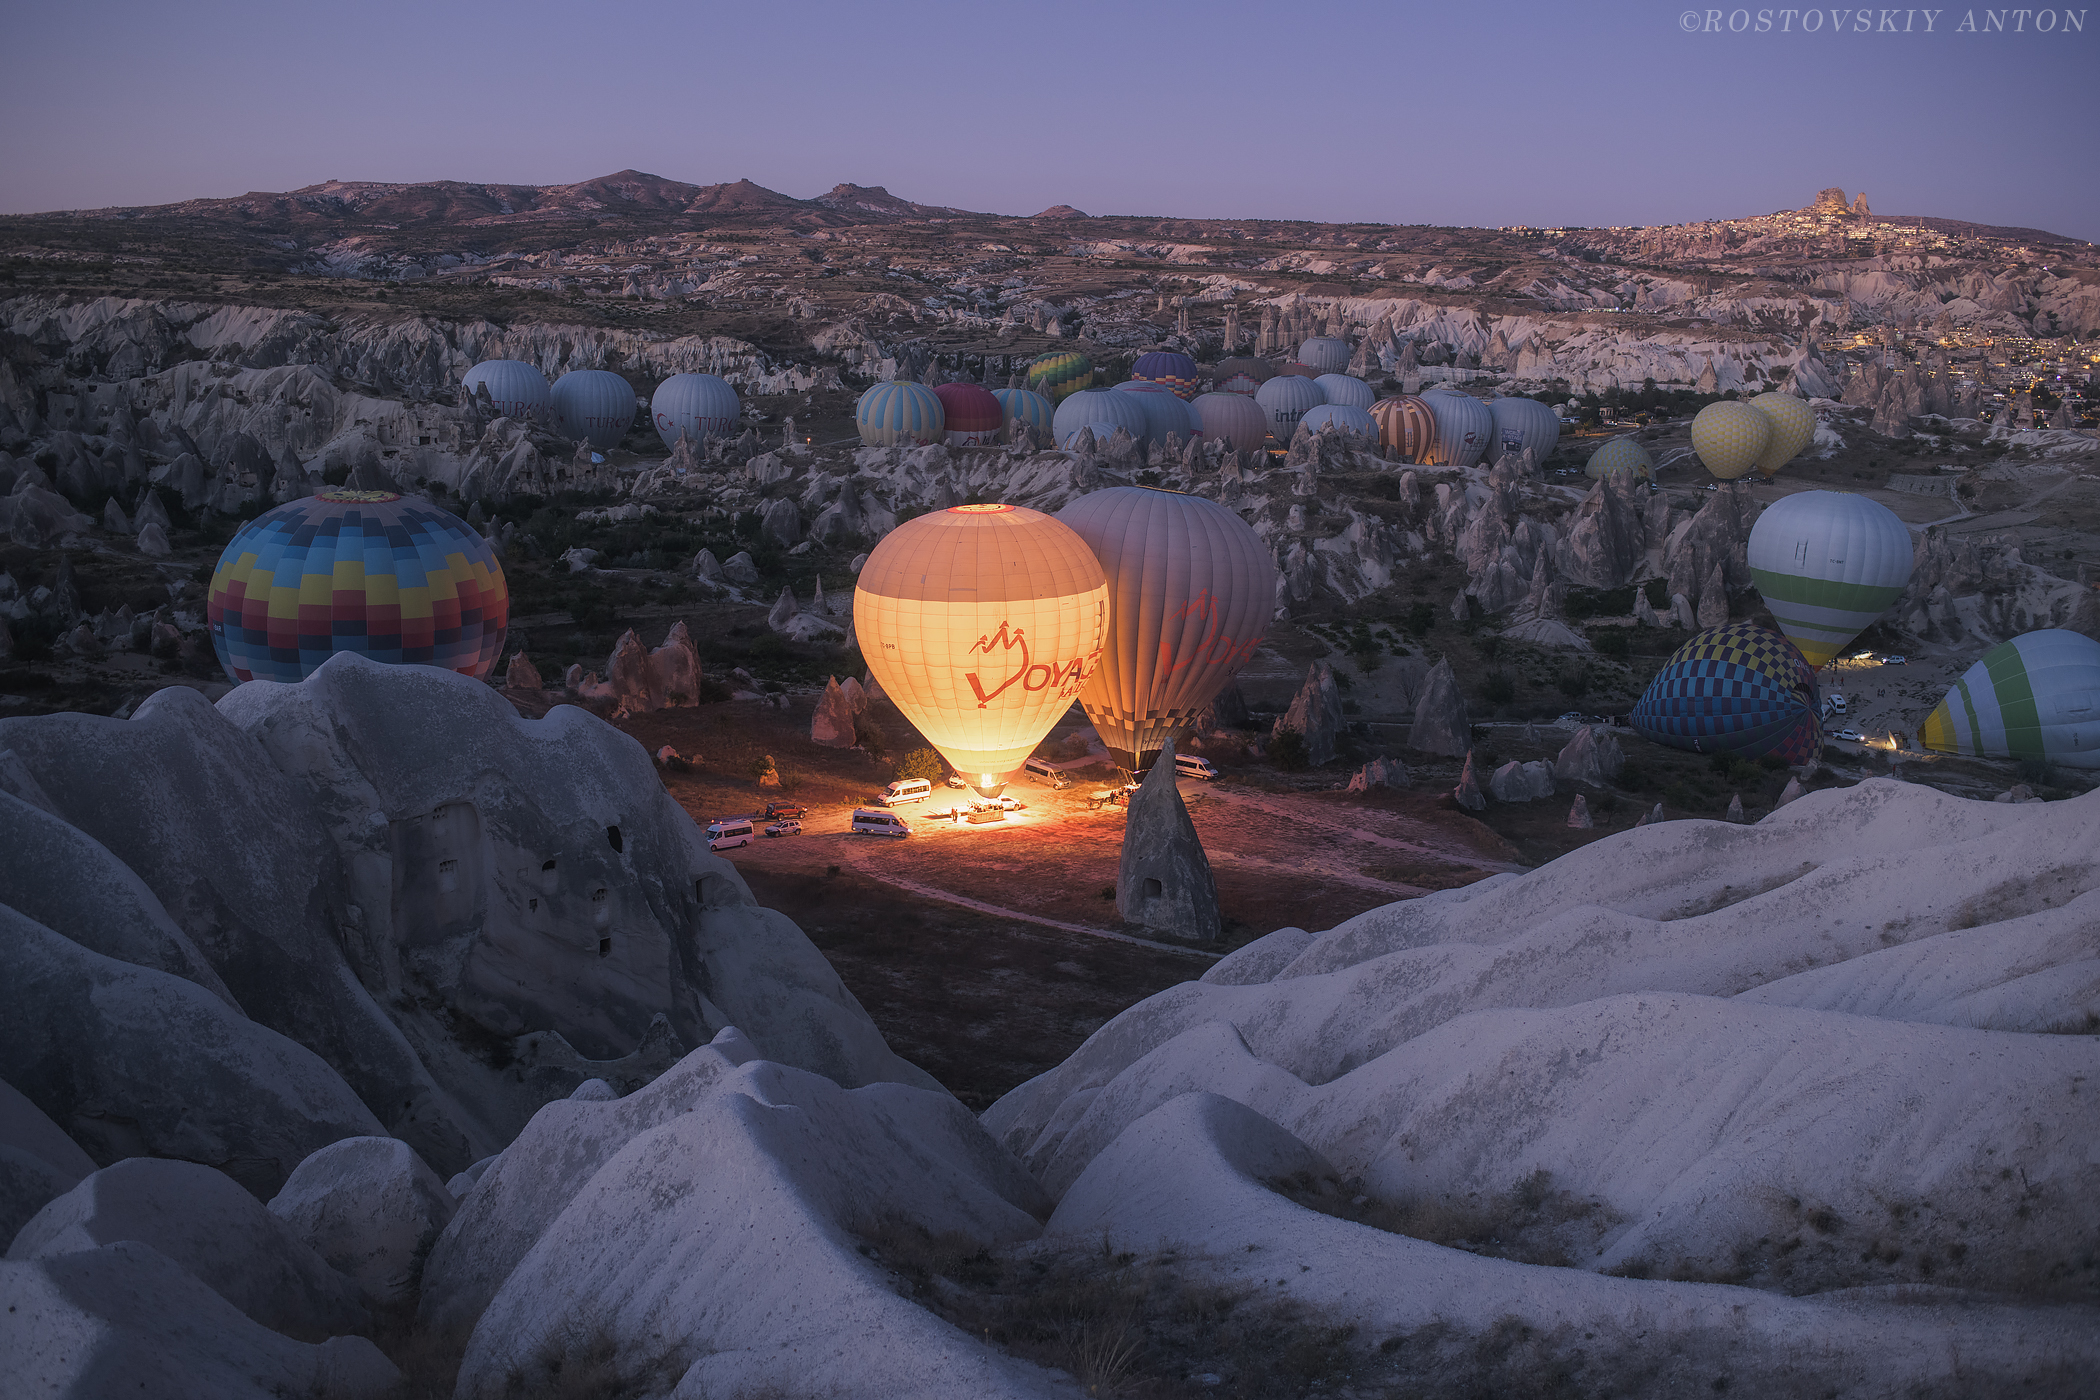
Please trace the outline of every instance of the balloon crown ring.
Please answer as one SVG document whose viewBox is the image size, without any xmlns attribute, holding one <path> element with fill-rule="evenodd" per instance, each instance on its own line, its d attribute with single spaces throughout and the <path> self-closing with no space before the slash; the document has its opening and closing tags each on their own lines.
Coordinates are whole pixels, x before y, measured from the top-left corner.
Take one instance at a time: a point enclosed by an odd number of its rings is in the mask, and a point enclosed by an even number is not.
<svg viewBox="0 0 2100 1400">
<path fill-rule="evenodd" d="M 967 504 L 947 508 L 949 513 L 966 514 L 985 514 L 1004 513 L 1013 511 L 1017 508 L 1010 504 Z"/>
<path fill-rule="evenodd" d="M 317 493 L 317 499 L 334 503 L 384 503 L 402 499 L 398 493 L 383 491 L 336 488 Z"/>
</svg>

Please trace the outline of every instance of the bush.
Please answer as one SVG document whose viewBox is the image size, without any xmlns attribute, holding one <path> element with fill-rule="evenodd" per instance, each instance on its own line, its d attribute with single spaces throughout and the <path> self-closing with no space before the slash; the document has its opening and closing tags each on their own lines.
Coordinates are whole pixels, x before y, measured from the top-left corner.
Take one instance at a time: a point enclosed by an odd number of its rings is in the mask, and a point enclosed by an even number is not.
<svg viewBox="0 0 2100 1400">
<path fill-rule="evenodd" d="M 1556 686 L 1564 695 L 1571 699 L 1578 699 L 1587 693 L 1590 687 L 1591 679 L 1587 668 L 1580 665 L 1565 666 L 1556 679 Z"/>
<path fill-rule="evenodd" d="M 1433 605 L 1425 601 L 1413 603 L 1400 623 L 1404 630 L 1418 637 L 1425 635 L 1430 631 L 1436 621 L 1436 610 Z"/>
<path fill-rule="evenodd" d="M 879 762 L 888 755 L 887 737 L 879 726 L 863 718 L 856 720 L 856 731 L 859 747 Z"/>
<path fill-rule="evenodd" d="M 1592 643 L 1599 654 L 1612 657 L 1623 657 L 1631 652 L 1631 639 L 1623 628 L 1601 628 L 1591 636 Z"/>
<path fill-rule="evenodd" d="M 1482 684 L 1481 693 L 1484 699 L 1492 703 L 1505 704 L 1514 700 L 1516 693 L 1515 679 L 1505 672 L 1495 671 L 1486 676 Z"/>
<path fill-rule="evenodd" d="M 1280 730 L 1275 734 L 1269 747 L 1270 757 L 1278 768 L 1288 771 L 1300 771 L 1309 766 L 1309 756 L 1302 732 L 1289 728 Z"/>
<path fill-rule="evenodd" d="M 935 784 L 943 782 L 947 774 L 947 767 L 944 761 L 933 748 L 922 747 L 910 751 L 904 755 L 899 764 L 897 775 L 900 779 L 924 779 Z"/>
</svg>

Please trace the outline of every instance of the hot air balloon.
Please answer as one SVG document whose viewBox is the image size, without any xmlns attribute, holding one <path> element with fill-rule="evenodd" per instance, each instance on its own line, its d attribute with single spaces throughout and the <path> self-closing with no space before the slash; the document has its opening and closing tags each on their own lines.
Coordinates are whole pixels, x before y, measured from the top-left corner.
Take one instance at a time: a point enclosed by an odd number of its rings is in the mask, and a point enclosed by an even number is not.
<svg viewBox="0 0 2100 1400">
<path fill-rule="evenodd" d="M 1235 356 L 1221 360 L 1214 370 L 1214 384 L 1217 391 L 1238 394 L 1251 398 L 1261 384 L 1274 377 L 1276 372 L 1274 366 L 1266 360 L 1253 357 Z"/>
<path fill-rule="evenodd" d="M 1209 440 L 1223 442 L 1235 450 L 1252 451 L 1262 448 L 1267 434 L 1267 418 L 1253 397 L 1233 392 L 1213 392 L 1199 396 L 1190 407 L 1202 436 Z"/>
<path fill-rule="evenodd" d="M 1057 517 L 1084 539 L 1099 559 L 1108 582 L 1108 630 L 1100 666 L 1079 697 L 1116 764 L 1133 773 L 1145 771 L 1168 738 L 1178 737 L 1254 653 L 1267 629 L 1275 608 L 1276 573 L 1267 546 L 1236 512 L 1200 497 L 1139 487 L 1113 487 L 1072 501 Z"/>
<path fill-rule="evenodd" d="M 1053 432 L 1054 406 L 1048 398 L 1032 390 L 1019 388 L 993 389 L 993 395 L 1001 404 L 1008 424 L 1034 428 L 1047 439 Z"/>
<path fill-rule="evenodd" d="M 1783 497 L 1760 514 L 1749 535 L 1746 558 L 1756 584 L 1774 619 L 1812 667 L 1821 667 L 1895 602 L 1910 581 L 1914 548 L 1908 529 L 1888 508 L 1859 495 L 1828 491 L 1807 491 Z"/>
<path fill-rule="evenodd" d="M 1136 394 L 1119 393 L 1108 389 L 1084 389 L 1067 396 L 1057 404 L 1052 426 L 1061 445 L 1081 427 L 1095 425 L 1096 438 L 1102 438 L 1101 426 L 1107 426 L 1111 435 L 1115 427 L 1124 427 L 1135 440 L 1144 441 L 1148 432 L 1148 420 L 1144 407 Z"/>
<path fill-rule="evenodd" d="M 943 442 L 945 434 L 945 417 L 941 400 L 930 387 L 911 381 L 895 381 L 873 384 L 856 402 L 855 419 L 863 443 L 872 446 L 913 446 Z"/>
<path fill-rule="evenodd" d="M 1134 379 L 1160 383 L 1166 385 L 1185 401 L 1193 398 L 1200 382 L 1197 366 L 1189 356 L 1171 351 L 1152 351 L 1139 356 L 1134 363 L 1131 372 Z"/>
<path fill-rule="evenodd" d="M 1436 465 L 1470 467 L 1479 462 L 1493 440 L 1494 418 L 1485 403 L 1469 395 L 1439 388 L 1424 394 L 1422 399 L 1429 407 L 1436 421 L 1436 440 L 1431 449 L 1431 462 Z"/>
<path fill-rule="evenodd" d="M 975 384 L 958 382 L 936 386 L 933 391 L 943 408 L 944 440 L 950 446 L 983 444 L 997 442 L 1004 428 L 1006 420 L 1004 407 L 991 392 Z"/>
<path fill-rule="evenodd" d="M 1084 540 L 1053 517 L 1020 506 L 961 505 L 911 519 L 884 537 L 869 555 L 855 588 L 854 623 L 867 665 L 882 689 L 953 767 L 985 795 L 991 795 L 1069 709 L 1099 665 L 1106 629 L 1108 590 L 1099 562 Z"/>
<path fill-rule="evenodd" d="M 638 400 L 630 383 L 618 374 L 601 370 L 575 370 L 563 375 L 554 384 L 549 395 L 557 433 L 573 441 L 586 442 L 602 451 L 616 447 L 633 425 Z"/>
<path fill-rule="evenodd" d="M 1963 674 L 1923 724 L 1920 738 L 1925 748 L 1942 753 L 2041 760 L 2085 770 L 2100 769 L 2100 642 L 2069 630 L 2049 629 L 2023 634 L 1993 648 Z"/>
<path fill-rule="evenodd" d="M 503 649 L 509 606 L 505 576 L 489 545 L 474 528 L 428 502 L 387 492 L 335 488 L 276 507 L 241 526 L 218 560 L 207 596 L 207 619 L 220 663 L 233 680 L 300 681 L 337 652 L 352 651 L 378 662 L 432 665 L 478 678 L 488 672 Z"/>
<path fill-rule="evenodd" d="M 1377 397 L 1374 392 L 1364 381 L 1345 374 L 1327 373 L 1316 377 L 1315 381 L 1321 388 L 1329 404 L 1344 404 L 1368 411 Z"/>
<path fill-rule="evenodd" d="M 1027 369 L 1026 386 L 1045 395 L 1054 404 L 1060 403 L 1067 395 L 1089 388 L 1093 380 L 1094 368 L 1087 356 L 1076 351 L 1051 352 L 1032 361 Z"/>
<path fill-rule="evenodd" d="M 504 359 L 481 362 L 468 371 L 461 384 L 471 398 L 479 387 L 486 385 L 493 405 L 500 414 L 509 417 L 522 417 L 535 410 L 546 410 L 550 404 L 550 389 L 544 376 L 535 366 L 522 361 Z"/>
<path fill-rule="evenodd" d="M 704 438 L 733 436 L 740 422 L 741 408 L 735 389 L 719 376 L 702 373 L 687 373 L 672 376 L 661 383 L 651 400 L 651 419 L 666 447 L 675 450 L 681 436 L 697 446 Z"/>
<path fill-rule="evenodd" d="M 1323 392 L 1313 378 L 1289 374 L 1280 374 L 1261 385 L 1256 392 L 1255 401 L 1262 410 L 1271 436 L 1280 444 L 1288 444 L 1304 414 L 1325 401 Z"/>
<path fill-rule="evenodd" d="M 1808 763 L 1820 752 L 1821 738 L 1814 673 L 1784 638 L 1754 623 L 1742 622 L 1696 634 L 1672 655 L 1634 706 L 1628 719 L 1635 730 L 1660 744 L 1705 753 L 1730 753 L 1749 759 L 1775 752 L 1792 764 Z"/>
<path fill-rule="evenodd" d="M 1403 462 L 1422 464 L 1429 461 L 1435 443 L 1436 423 L 1430 407 L 1418 396 L 1404 395 L 1380 400 L 1372 406 L 1371 413 L 1379 428 L 1379 444 Z"/>
<path fill-rule="evenodd" d="M 1169 435 L 1177 436 L 1185 441 L 1193 434 L 1188 407 L 1172 388 L 1162 383 L 1133 380 L 1114 386 L 1114 392 L 1127 393 L 1137 398 L 1145 413 L 1147 421 L 1146 439 L 1154 445 L 1164 444 Z"/>
<path fill-rule="evenodd" d="M 1653 480 L 1654 465 L 1651 457 L 1634 437 L 1613 438 L 1595 450 L 1586 463 L 1586 473 L 1591 479 L 1601 480 L 1613 475 L 1625 473 L 1639 480 Z"/>
<path fill-rule="evenodd" d="M 1559 415 L 1550 407 L 1533 399 L 1520 397 L 1497 397 L 1486 404 L 1493 418 L 1497 450 L 1502 453 L 1519 454 L 1528 448 L 1532 452 L 1534 463 L 1542 467 L 1557 445 L 1560 429 Z"/>
<path fill-rule="evenodd" d="M 1767 419 L 1770 435 L 1766 449 L 1756 464 L 1757 470 L 1768 479 L 1813 442 L 1817 424 L 1816 414 L 1809 404 L 1791 394 L 1772 390 L 1754 397 L 1748 402 Z"/>
<path fill-rule="evenodd" d="M 1763 414 L 1745 402 L 1720 401 L 1708 405 L 1695 416 L 1691 428 L 1691 446 L 1712 475 L 1721 480 L 1734 480 L 1754 469 L 1769 445 L 1772 426 Z"/>
<path fill-rule="evenodd" d="M 1310 366 L 1298 361 L 1293 360 L 1278 363 L 1275 368 L 1278 376 L 1288 375 L 1302 377 L 1309 379 L 1317 379 L 1319 372 Z"/>
<path fill-rule="evenodd" d="M 1351 351 L 1348 342 L 1340 338 L 1321 336 L 1308 339 L 1299 346 L 1297 361 L 1310 368 L 1315 375 L 1345 372 L 1350 361 Z"/>
<path fill-rule="evenodd" d="M 1368 445 L 1377 442 L 1379 434 L 1376 422 L 1366 410 L 1353 405 L 1327 403 L 1310 408 L 1300 420 L 1301 426 L 1315 433 L 1328 424 Z"/>
</svg>

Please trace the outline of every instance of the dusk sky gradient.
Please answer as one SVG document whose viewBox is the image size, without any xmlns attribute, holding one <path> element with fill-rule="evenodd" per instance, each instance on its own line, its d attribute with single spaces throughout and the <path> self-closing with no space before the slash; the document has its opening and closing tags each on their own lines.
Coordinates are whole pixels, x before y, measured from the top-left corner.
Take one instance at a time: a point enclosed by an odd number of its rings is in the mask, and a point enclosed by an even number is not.
<svg viewBox="0 0 2100 1400">
<path fill-rule="evenodd" d="M 1802 207 L 1825 185 L 1866 192 L 1875 212 L 1938 215 L 2100 239 L 2094 134 L 2100 126 L 2100 9 L 2081 33 L 1955 33 L 1967 9 L 1941 10 L 1935 34 L 1833 33 L 1828 9 L 1819 32 L 1745 33 L 1683 33 L 1680 4 L 1125 3 L 579 4 L 31 4 L 10 0 L 4 31 L 11 60 L 0 94 L 0 213 L 162 203 L 347 179 L 565 184 L 630 167 L 699 184 L 743 178 L 803 198 L 850 180 L 923 202 L 1018 215 L 1063 202 L 1093 213 L 1482 225 L 1670 223 Z"/>
</svg>

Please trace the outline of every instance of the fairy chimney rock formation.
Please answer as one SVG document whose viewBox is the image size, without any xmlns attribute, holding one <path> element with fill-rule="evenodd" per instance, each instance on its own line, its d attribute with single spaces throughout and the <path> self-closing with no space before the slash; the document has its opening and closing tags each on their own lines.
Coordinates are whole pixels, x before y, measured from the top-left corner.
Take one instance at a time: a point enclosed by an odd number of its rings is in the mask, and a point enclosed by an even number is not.
<svg viewBox="0 0 2100 1400">
<path fill-rule="evenodd" d="M 1216 941 L 1222 930 L 1212 869 L 1176 785 L 1173 743 L 1167 742 L 1128 805 L 1126 827 L 1116 886 L 1116 910 L 1123 919 L 1156 932 L 1194 941 Z"/>
</svg>

